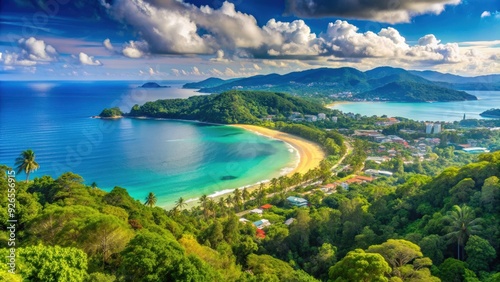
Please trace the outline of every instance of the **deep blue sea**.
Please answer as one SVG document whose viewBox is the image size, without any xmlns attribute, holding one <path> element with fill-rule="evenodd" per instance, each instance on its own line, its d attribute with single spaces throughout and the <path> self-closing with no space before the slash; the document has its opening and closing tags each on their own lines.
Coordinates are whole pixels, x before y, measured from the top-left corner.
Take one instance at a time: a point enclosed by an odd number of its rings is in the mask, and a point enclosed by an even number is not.
<svg viewBox="0 0 500 282">
<path fill-rule="evenodd" d="M 500 107 L 500 91 L 465 91 L 479 98 L 474 101 L 446 102 L 422 103 L 408 103 L 386 102 L 363 102 L 341 103 L 334 105 L 332 108 L 340 110 L 346 113 L 350 112 L 367 116 L 378 115 L 386 115 L 394 117 L 403 117 L 421 121 L 444 121 L 449 122 L 462 120 L 465 113 L 466 119 L 483 119 L 479 114 L 488 109 Z"/>
<path fill-rule="evenodd" d="M 147 89 L 138 88 L 143 82 L 9 82 L 1 81 L 0 87 L 0 163 L 13 167 L 15 158 L 24 150 L 33 149 L 41 169 L 32 174 L 31 178 L 48 174 L 55 178 L 64 172 L 71 171 L 82 176 L 87 185 L 95 181 L 101 189 L 109 191 L 115 186 L 125 187 L 134 198 L 141 200 L 151 191 L 158 196 L 158 206 L 170 207 L 180 197 L 191 199 L 202 195 L 249 185 L 278 176 L 291 168 L 297 160 L 296 154 L 287 144 L 234 127 L 180 121 L 128 119 L 110 120 L 92 119 L 92 115 L 98 115 L 103 108 L 118 106 L 127 113 L 133 105 L 160 99 L 183 98 L 200 94 L 190 90 L 180 88 L 183 83 L 174 81 L 159 82 L 173 88 Z M 18 179 L 24 179 L 24 173 Z"/>
</svg>

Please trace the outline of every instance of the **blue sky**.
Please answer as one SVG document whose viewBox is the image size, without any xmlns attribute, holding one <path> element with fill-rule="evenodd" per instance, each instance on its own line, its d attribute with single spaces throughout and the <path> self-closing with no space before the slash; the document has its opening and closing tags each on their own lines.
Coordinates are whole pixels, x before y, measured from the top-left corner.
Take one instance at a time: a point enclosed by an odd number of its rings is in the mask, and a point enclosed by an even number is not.
<svg viewBox="0 0 500 282">
<path fill-rule="evenodd" d="M 0 80 L 28 80 L 175 79 L 200 79 L 211 76 L 227 78 L 275 72 L 282 73 L 318 67 L 336 67 L 349 66 L 364 70 L 385 65 L 410 69 L 427 69 L 472 76 L 500 72 L 500 0 L 378 0 L 366 1 L 344 0 L 149 0 L 14 0 L 2 1 L 0 17 Z"/>
</svg>

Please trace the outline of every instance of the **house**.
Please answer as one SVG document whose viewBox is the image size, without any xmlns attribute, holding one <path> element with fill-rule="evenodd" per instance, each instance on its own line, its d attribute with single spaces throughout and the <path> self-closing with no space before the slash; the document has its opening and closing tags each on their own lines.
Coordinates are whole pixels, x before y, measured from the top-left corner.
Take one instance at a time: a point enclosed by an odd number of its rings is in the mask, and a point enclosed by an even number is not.
<svg viewBox="0 0 500 282">
<path fill-rule="evenodd" d="M 317 121 L 318 117 L 315 115 L 304 115 L 304 118 L 307 119 L 305 120 L 309 122 L 313 122 Z"/>
<path fill-rule="evenodd" d="M 320 188 L 328 190 L 335 189 L 335 188 L 337 185 L 333 183 L 329 183 L 329 184 L 324 185 Z"/>
<path fill-rule="evenodd" d="M 322 113 L 319 113 L 318 115 L 318 119 L 321 120 L 325 120 L 326 118 L 326 114 Z"/>
<path fill-rule="evenodd" d="M 250 222 L 250 221 L 244 218 L 240 218 L 239 221 L 240 222 L 245 223 Z"/>
<path fill-rule="evenodd" d="M 264 121 L 273 121 L 275 119 L 275 115 L 268 115 L 264 117 L 261 119 Z"/>
<path fill-rule="evenodd" d="M 292 196 L 291 196 L 287 198 L 288 202 L 294 206 L 301 207 L 306 206 L 308 205 L 308 201 L 306 199 Z"/>
<path fill-rule="evenodd" d="M 250 213 L 254 213 L 257 214 L 262 215 L 263 211 L 262 209 L 254 209 L 250 211 Z"/>
<path fill-rule="evenodd" d="M 266 210 L 272 208 L 272 205 L 270 204 L 267 204 L 263 205 L 259 208 L 262 210 Z"/>
<path fill-rule="evenodd" d="M 345 182 L 343 182 L 339 185 L 345 190 L 348 190 L 349 188 L 349 183 Z"/>
<path fill-rule="evenodd" d="M 254 226 L 258 229 L 262 229 L 267 227 L 271 225 L 271 223 L 266 219 L 261 219 L 261 220 L 254 222 L 253 221 Z"/>
<path fill-rule="evenodd" d="M 463 151 L 464 151 L 471 154 L 486 153 L 491 151 L 486 148 L 480 147 L 471 147 L 469 148 L 464 148 Z"/>
<path fill-rule="evenodd" d="M 288 219 L 283 223 L 288 226 L 292 224 L 295 220 L 295 218 L 290 218 Z"/>
<path fill-rule="evenodd" d="M 261 229 L 256 229 L 256 237 L 262 239 L 264 239 L 266 236 L 265 231 Z"/>
<path fill-rule="evenodd" d="M 302 115 L 301 113 L 297 112 L 292 112 L 290 116 L 287 118 L 290 120 L 294 120 L 301 119 Z"/>
<path fill-rule="evenodd" d="M 366 171 L 365 169 L 365 173 L 369 175 L 377 175 L 388 176 L 392 176 L 393 174 L 392 172 L 380 170 L 371 169 L 367 169 Z"/>
</svg>

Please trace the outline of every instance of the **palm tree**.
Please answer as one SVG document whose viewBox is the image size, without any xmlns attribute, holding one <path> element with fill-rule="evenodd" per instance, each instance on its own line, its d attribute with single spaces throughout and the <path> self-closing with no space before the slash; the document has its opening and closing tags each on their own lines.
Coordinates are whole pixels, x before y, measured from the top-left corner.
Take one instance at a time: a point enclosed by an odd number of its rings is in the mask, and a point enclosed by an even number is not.
<svg viewBox="0 0 500 282">
<path fill-rule="evenodd" d="M 243 201 L 247 201 L 248 200 L 250 196 L 248 191 L 245 187 L 242 191 L 242 196 L 241 194 Z"/>
<path fill-rule="evenodd" d="M 222 213 L 224 213 L 226 210 L 226 202 L 224 198 L 222 197 L 220 197 L 218 201 L 218 205 L 219 209 L 221 212 Z"/>
<path fill-rule="evenodd" d="M 157 199 L 154 193 L 153 192 L 149 192 L 148 196 L 145 198 L 145 202 L 144 204 L 150 207 L 154 207 L 157 201 Z"/>
<path fill-rule="evenodd" d="M 215 218 L 216 212 L 216 204 L 211 197 L 207 201 L 206 210 L 208 215 L 213 215 L 214 219 Z"/>
<path fill-rule="evenodd" d="M 233 204 L 233 197 L 232 199 L 231 195 L 228 195 L 225 200 L 226 201 L 226 205 L 229 207 L 231 207 Z"/>
<path fill-rule="evenodd" d="M 240 193 L 239 189 L 235 189 L 234 192 L 233 200 L 236 208 L 238 212 L 241 204 L 241 191 Z"/>
<path fill-rule="evenodd" d="M 35 153 L 30 149 L 23 151 L 17 159 L 16 157 L 15 163 L 18 175 L 22 172 L 26 173 L 26 182 L 28 182 L 30 173 L 37 170 L 39 168 L 39 164 L 35 161 Z"/>
<path fill-rule="evenodd" d="M 292 184 L 294 185 L 298 185 L 301 181 L 302 177 L 300 173 L 297 172 L 293 174 L 292 177 Z"/>
<path fill-rule="evenodd" d="M 457 241 L 457 259 L 461 260 L 461 249 L 465 244 L 469 236 L 477 234 L 481 231 L 482 227 L 481 224 L 483 219 L 479 218 L 475 218 L 473 210 L 469 207 L 465 205 L 460 206 L 454 205 L 452 209 L 445 218 L 445 220 L 448 224 L 445 230 L 448 232 L 445 236 L 447 238 L 451 241 Z"/>
<path fill-rule="evenodd" d="M 271 179 L 270 183 L 271 189 L 272 191 L 276 191 L 277 186 L 278 182 L 278 179 L 276 178 L 272 178 L 274 179 Z"/>
<path fill-rule="evenodd" d="M 181 210 L 185 207 L 186 207 L 187 203 L 186 204 L 185 200 L 181 197 L 175 202 L 176 204 L 175 208 Z"/>
<path fill-rule="evenodd" d="M 257 204 L 259 207 L 262 203 L 262 201 L 265 197 L 265 194 L 264 185 L 262 182 L 257 191 L 255 198 L 257 202 Z"/>
<path fill-rule="evenodd" d="M 203 207 L 203 212 L 205 219 L 206 219 L 208 215 L 207 210 L 207 203 L 209 198 L 208 197 L 206 194 L 203 194 L 199 199 L 199 204 L 200 202 L 202 209 Z"/>
</svg>

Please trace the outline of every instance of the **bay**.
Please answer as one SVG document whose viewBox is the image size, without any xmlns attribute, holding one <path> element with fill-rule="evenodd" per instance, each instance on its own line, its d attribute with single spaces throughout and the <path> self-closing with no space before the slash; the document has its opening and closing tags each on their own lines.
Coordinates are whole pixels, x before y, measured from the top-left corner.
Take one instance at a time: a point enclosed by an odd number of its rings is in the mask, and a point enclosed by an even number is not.
<svg viewBox="0 0 500 282">
<path fill-rule="evenodd" d="M 500 107 L 500 91 L 465 91 L 479 98 L 478 100 L 472 101 L 446 102 L 422 103 L 408 103 L 386 102 L 344 102 L 336 104 L 331 107 L 346 113 L 350 112 L 367 116 L 377 115 L 378 116 L 386 115 L 390 117 L 403 117 L 420 121 L 441 121 L 450 122 L 462 120 L 465 113 L 466 119 L 483 119 L 479 114 L 486 110 L 496 107 Z"/>
<path fill-rule="evenodd" d="M 15 158 L 24 150 L 31 149 L 35 151 L 40 168 L 30 178 L 46 175 L 57 177 L 63 172 L 71 171 L 82 176 L 87 185 L 95 181 L 100 188 L 109 191 L 115 186 L 125 187 L 132 197 L 141 200 L 151 191 L 157 195 L 159 206 L 171 207 L 178 198 L 190 199 L 224 190 L 237 188 L 273 178 L 285 173 L 296 161 L 297 156 L 293 150 L 282 141 L 271 139 L 234 127 L 183 121 L 130 119 L 106 120 L 90 118 L 106 107 L 118 106 L 124 111 L 129 111 L 132 106 L 159 99 L 184 98 L 200 94 L 191 90 L 179 88 L 183 82 L 167 81 L 158 83 L 162 85 L 172 85 L 172 88 L 147 89 L 137 88 L 142 82 L 3 82 L 0 85 L 0 163 L 13 167 Z M 24 179 L 24 174 L 17 178 Z"/>
</svg>

